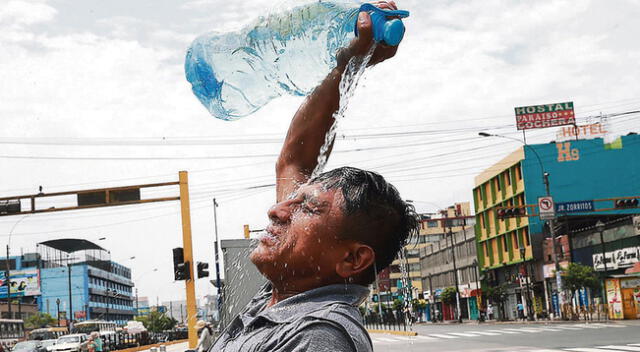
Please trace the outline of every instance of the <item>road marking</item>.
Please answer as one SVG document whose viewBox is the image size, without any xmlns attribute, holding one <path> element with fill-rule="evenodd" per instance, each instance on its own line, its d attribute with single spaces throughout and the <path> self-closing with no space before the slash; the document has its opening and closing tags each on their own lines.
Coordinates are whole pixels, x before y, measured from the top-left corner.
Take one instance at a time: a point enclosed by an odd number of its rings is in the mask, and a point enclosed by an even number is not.
<svg viewBox="0 0 640 352">
<path fill-rule="evenodd" d="M 454 336 L 442 334 L 429 334 L 429 336 L 437 337 L 440 338 L 444 338 L 449 339 L 458 338 L 458 336 Z"/>
<path fill-rule="evenodd" d="M 593 325 L 605 327 L 622 328 L 626 327 L 626 325 L 616 324 L 612 324 L 598 323 L 594 323 L 596 324 L 591 324 Z"/>
<path fill-rule="evenodd" d="M 377 337 L 373 340 L 376 340 L 386 342 L 398 342 L 401 340 L 398 340 L 390 338 L 381 337 Z"/>
<path fill-rule="evenodd" d="M 577 325 L 582 328 L 593 329 L 600 329 L 605 327 L 603 326 L 588 324 L 579 324 L 581 325 Z"/>
<path fill-rule="evenodd" d="M 452 332 L 448 334 L 453 335 L 467 337 L 475 337 L 479 336 L 479 335 L 471 333 L 458 333 Z"/>
<path fill-rule="evenodd" d="M 561 329 L 555 328 L 546 327 L 542 328 L 537 328 L 543 331 L 553 331 L 558 332 L 556 331 L 561 331 Z"/>
<path fill-rule="evenodd" d="M 620 350 L 609 349 L 593 348 L 571 348 L 567 349 L 564 349 L 564 351 L 583 352 L 620 352 Z"/>
<path fill-rule="evenodd" d="M 415 336 L 416 338 L 426 340 L 439 340 L 438 338 L 426 336 L 420 335 Z"/>
<path fill-rule="evenodd" d="M 482 335 L 489 336 L 497 336 L 501 334 L 493 332 L 477 331 L 469 331 L 469 333 Z"/>
<path fill-rule="evenodd" d="M 488 331 L 500 333 L 513 334 L 518 334 L 522 332 L 520 331 L 511 331 L 503 329 L 504 330 L 486 330 Z"/>
<path fill-rule="evenodd" d="M 556 326 L 557 328 L 565 330 L 580 330 L 582 329 L 574 326 Z"/>
<path fill-rule="evenodd" d="M 598 348 L 608 349 L 612 349 L 626 351 L 640 351 L 640 347 L 627 346 L 617 345 L 610 345 L 606 346 L 599 346 Z"/>
<path fill-rule="evenodd" d="M 526 332 L 531 332 L 536 333 L 541 332 L 541 331 L 537 329 L 527 328 L 519 328 L 517 329 L 513 328 L 510 328 L 506 329 L 503 330 L 507 330 L 513 331 Z"/>
<path fill-rule="evenodd" d="M 530 352 L 564 352 L 560 350 L 559 350 L 541 349 L 543 350 L 537 350 L 527 351 Z"/>
</svg>

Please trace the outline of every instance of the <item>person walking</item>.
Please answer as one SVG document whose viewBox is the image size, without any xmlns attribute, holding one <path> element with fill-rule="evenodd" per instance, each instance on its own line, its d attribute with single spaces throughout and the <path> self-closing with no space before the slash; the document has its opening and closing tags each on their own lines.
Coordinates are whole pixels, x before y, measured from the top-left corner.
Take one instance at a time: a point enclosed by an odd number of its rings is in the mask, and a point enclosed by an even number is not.
<svg viewBox="0 0 640 352">
<path fill-rule="evenodd" d="M 95 347 L 95 352 L 103 352 L 103 342 L 100 336 L 99 332 L 95 331 L 91 333 L 91 338 L 93 339 Z"/>
<path fill-rule="evenodd" d="M 196 323 L 195 327 L 199 337 L 198 343 L 195 349 L 197 351 L 207 351 L 211 346 L 213 342 L 213 333 L 211 328 L 204 320 L 200 320 Z"/>
<path fill-rule="evenodd" d="M 523 321 L 525 321 L 524 309 L 524 305 L 520 302 L 516 305 L 518 316 L 518 318 L 522 320 Z"/>
<path fill-rule="evenodd" d="M 492 304 L 488 304 L 487 309 L 487 316 L 489 320 L 493 320 L 493 315 L 494 313 Z"/>
</svg>

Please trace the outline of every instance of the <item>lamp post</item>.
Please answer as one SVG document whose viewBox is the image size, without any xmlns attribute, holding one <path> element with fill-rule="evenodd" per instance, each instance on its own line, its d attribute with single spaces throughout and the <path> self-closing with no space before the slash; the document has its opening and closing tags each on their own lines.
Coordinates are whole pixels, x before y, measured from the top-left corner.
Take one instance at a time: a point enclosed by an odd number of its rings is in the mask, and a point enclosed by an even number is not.
<svg viewBox="0 0 640 352">
<path fill-rule="evenodd" d="M 60 327 L 60 304 L 61 302 L 59 298 L 56 299 L 57 311 L 57 326 Z"/>
<path fill-rule="evenodd" d="M 478 322 L 482 322 L 484 320 L 482 316 L 481 315 L 481 308 L 480 304 L 481 299 L 479 299 L 480 295 L 479 281 L 478 278 L 478 270 L 479 268 L 477 259 L 474 259 L 472 263 L 474 272 L 474 278 L 476 285 L 476 305 L 478 312 Z"/>
<path fill-rule="evenodd" d="M 564 303 L 564 297 L 562 293 L 562 281 L 561 270 L 558 257 L 556 245 L 555 219 L 550 219 L 548 221 L 551 238 L 553 253 L 557 291 L 560 308 L 559 314 L 562 315 L 562 306 Z M 522 143 L 524 148 L 526 147 L 533 152 L 539 164 L 541 170 L 543 183 L 545 187 L 545 192 L 546 196 L 551 196 L 550 192 L 549 173 L 545 171 L 545 169 L 541 159 L 535 148 L 530 146 L 520 139 L 496 134 L 492 134 L 484 132 L 479 132 L 478 136 L 485 137 L 495 137 L 513 140 Z M 546 302 L 550 312 L 552 306 L 550 302 Z"/>
<path fill-rule="evenodd" d="M 601 247 L 602 259 L 604 267 L 603 273 L 601 274 L 603 287 L 603 298 L 604 304 L 608 305 L 607 293 L 605 283 L 606 283 L 607 267 L 606 253 L 604 240 L 603 233 L 605 229 L 606 225 L 601 221 L 599 219 L 595 226 L 597 231 L 599 232 L 600 242 Z"/>
</svg>

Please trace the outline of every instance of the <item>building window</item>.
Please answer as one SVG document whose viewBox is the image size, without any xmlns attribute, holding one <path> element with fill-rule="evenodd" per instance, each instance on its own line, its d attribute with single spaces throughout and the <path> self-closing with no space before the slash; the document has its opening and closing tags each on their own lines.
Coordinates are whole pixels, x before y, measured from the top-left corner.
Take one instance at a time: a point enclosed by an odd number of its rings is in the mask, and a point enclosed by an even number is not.
<svg viewBox="0 0 640 352">
<path fill-rule="evenodd" d="M 478 199 L 481 201 L 483 201 L 482 192 L 481 193 L 481 188 L 479 188 L 477 189 Z"/>
<path fill-rule="evenodd" d="M 522 180 L 522 176 L 521 167 L 519 163 L 515 168 L 516 172 L 516 176 L 518 180 Z"/>
<path fill-rule="evenodd" d="M 512 237 L 513 244 L 513 248 L 517 250 L 519 248 L 518 243 L 519 242 L 517 237 L 517 231 L 516 233 L 515 231 L 511 233 Z"/>
<path fill-rule="evenodd" d="M 496 187 L 498 191 L 501 191 L 501 184 L 500 179 L 501 175 L 497 175 L 499 176 L 495 178 Z"/>
<path fill-rule="evenodd" d="M 507 237 L 508 236 L 504 235 L 502 236 L 503 248 L 504 251 L 508 251 Z"/>
<path fill-rule="evenodd" d="M 438 221 L 429 221 L 428 220 L 427 225 L 429 228 L 433 228 L 438 227 Z"/>
<path fill-rule="evenodd" d="M 510 175 L 510 169 L 507 169 L 504 174 L 505 179 L 507 187 L 508 186 L 512 185 L 511 184 Z"/>
<path fill-rule="evenodd" d="M 526 246 L 530 246 L 529 236 L 528 233 L 528 229 L 525 227 L 523 230 L 523 235 Z"/>
</svg>

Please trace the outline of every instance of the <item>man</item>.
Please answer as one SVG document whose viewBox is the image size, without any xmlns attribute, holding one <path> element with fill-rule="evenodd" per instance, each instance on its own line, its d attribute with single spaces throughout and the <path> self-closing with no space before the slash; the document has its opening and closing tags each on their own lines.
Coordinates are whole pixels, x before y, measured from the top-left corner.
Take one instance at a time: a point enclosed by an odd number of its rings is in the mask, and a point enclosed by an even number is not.
<svg viewBox="0 0 640 352">
<path fill-rule="evenodd" d="M 418 219 L 413 207 L 402 200 L 396 189 L 376 173 L 346 167 L 333 170 L 311 178 L 319 152 L 339 104 L 339 84 L 349 58 L 366 55 L 372 44 L 371 20 L 368 14 L 362 12 L 358 18 L 359 37 L 338 53 L 338 65 L 302 104 L 292 121 L 276 166 L 276 189 L 277 203 L 267 212 L 271 223 L 250 258 L 269 283 L 254 297 L 245 310 L 229 324 L 209 351 L 351 351 L 355 352 L 372 351 L 372 343 L 362 323 L 358 307 L 370 293 L 366 286 L 373 282 L 375 269 L 382 270 L 392 262 L 397 253 L 418 230 Z M 369 64 L 375 64 L 393 56 L 398 48 L 378 45 Z M 382 1 L 375 3 L 379 8 L 396 9 L 395 3 Z"/>
</svg>

